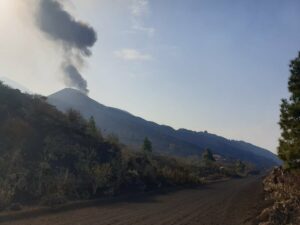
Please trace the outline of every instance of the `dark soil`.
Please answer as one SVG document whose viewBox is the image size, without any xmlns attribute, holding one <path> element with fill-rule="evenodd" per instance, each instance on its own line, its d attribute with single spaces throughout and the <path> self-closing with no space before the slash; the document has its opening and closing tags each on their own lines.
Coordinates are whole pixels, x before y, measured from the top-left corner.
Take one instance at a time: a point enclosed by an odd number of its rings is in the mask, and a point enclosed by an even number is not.
<svg viewBox="0 0 300 225">
<path fill-rule="evenodd" d="M 251 224 L 252 219 L 258 214 L 263 195 L 262 178 L 258 177 L 251 177 L 244 179 L 238 179 L 206 185 L 200 188 L 175 191 L 163 194 L 137 196 L 133 197 L 126 197 L 102 201 L 96 201 L 72 204 L 55 210 L 36 209 L 20 212 L 4 213 L 0 214 L 0 223 L 4 225 L 107 225 L 236 225 Z"/>
</svg>

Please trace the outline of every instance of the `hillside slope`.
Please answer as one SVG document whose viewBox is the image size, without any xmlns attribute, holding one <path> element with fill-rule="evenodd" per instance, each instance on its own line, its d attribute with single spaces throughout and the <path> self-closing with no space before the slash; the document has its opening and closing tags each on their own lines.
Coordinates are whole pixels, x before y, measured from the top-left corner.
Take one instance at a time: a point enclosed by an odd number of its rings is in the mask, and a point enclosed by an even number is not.
<svg viewBox="0 0 300 225">
<path fill-rule="evenodd" d="M 117 135 L 121 142 L 135 149 L 139 149 L 145 137 L 150 138 L 156 151 L 165 154 L 184 156 L 191 156 L 200 154 L 204 148 L 211 148 L 214 152 L 227 158 L 236 159 L 240 159 L 255 164 L 259 167 L 269 167 L 281 163 L 276 156 L 270 152 L 266 150 L 244 142 L 228 140 L 222 137 L 204 132 L 194 132 L 182 129 L 176 130 L 168 126 L 162 125 L 147 121 L 141 118 L 134 116 L 127 112 L 114 108 L 105 106 L 99 103 L 78 91 L 71 89 L 65 89 L 53 94 L 48 97 L 48 102 L 54 105 L 60 110 L 65 111 L 71 108 L 80 111 L 85 118 L 94 117 L 103 134 L 106 135 L 113 133 Z"/>
<path fill-rule="evenodd" d="M 95 196 L 103 192 L 97 183 L 100 176 L 98 171 L 102 168 L 107 168 L 107 165 L 113 165 L 120 161 L 121 150 L 117 147 L 96 136 L 96 132 L 93 133 L 89 124 L 76 112 L 64 114 L 51 105 L 46 102 L 44 97 L 26 94 L 22 94 L 19 90 L 15 90 L 8 87 L 0 82 L 0 211 L 15 203 L 42 203 L 49 204 L 62 202 L 68 199 L 84 199 Z M 104 181 L 105 184 L 113 184 L 109 181 Z"/>
</svg>

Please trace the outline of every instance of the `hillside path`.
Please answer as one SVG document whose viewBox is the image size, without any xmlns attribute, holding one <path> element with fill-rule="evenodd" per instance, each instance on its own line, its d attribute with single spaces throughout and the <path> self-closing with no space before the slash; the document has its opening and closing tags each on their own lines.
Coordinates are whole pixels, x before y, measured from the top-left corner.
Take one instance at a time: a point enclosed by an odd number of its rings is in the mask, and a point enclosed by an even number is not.
<svg viewBox="0 0 300 225">
<path fill-rule="evenodd" d="M 258 177 L 251 177 L 244 179 L 238 179 L 217 183 L 207 185 L 197 189 L 182 190 L 165 194 L 147 196 L 131 198 L 126 198 L 102 202 L 95 202 L 92 204 L 75 206 L 68 209 L 62 209 L 58 212 L 52 212 L 36 213 L 32 212 L 23 214 L 18 216 L 10 215 L 0 215 L 0 224 L 7 225 L 244 225 L 248 225 L 251 218 L 257 214 L 257 207 L 262 197 L 262 179 Z"/>
</svg>

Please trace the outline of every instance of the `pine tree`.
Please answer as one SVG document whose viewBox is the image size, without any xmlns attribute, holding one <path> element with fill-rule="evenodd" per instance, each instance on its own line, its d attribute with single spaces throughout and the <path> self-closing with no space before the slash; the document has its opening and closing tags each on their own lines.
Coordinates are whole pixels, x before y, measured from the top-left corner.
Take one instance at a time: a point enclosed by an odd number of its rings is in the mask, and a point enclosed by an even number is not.
<svg viewBox="0 0 300 225">
<path fill-rule="evenodd" d="M 300 51 L 298 57 L 290 62 L 290 73 L 291 73 L 288 84 L 288 88 L 291 95 L 289 99 L 282 99 L 280 120 L 279 124 L 282 130 L 281 137 L 279 141 L 278 153 L 280 158 L 285 162 L 287 167 L 292 168 L 300 167 Z"/>
<path fill-rule="evenodd" d="M 202 159 L 206 162 L 212 162 L 216 161 L 214 157 L 213 158 L 213 154 L 212 151 L 208 148 L 206 149 L 205 149 L 202 155 Z"/>
<path fill-rule="evenodd" d="M 96 125 L 95 121 L 93 116 L 91 116 L 87 124 L 87 133 L 92 136 L 99 139 L 102 139 L 102 136 Z"/>
<path fill-rule="evenodd" d="M 143 150 L 147 153 L 151 153 L 152 151 L 152 144 L 150 140 L 146 137 L 144 140 L 143 146 Z"/>
<path fill-rule="evenodd" d="M 239 159 L 236 163 L 236 168 L 237 172 L 242 173 L 244 173 L 246 168 L 246 165 L 240 160 Z"/>
</svg>

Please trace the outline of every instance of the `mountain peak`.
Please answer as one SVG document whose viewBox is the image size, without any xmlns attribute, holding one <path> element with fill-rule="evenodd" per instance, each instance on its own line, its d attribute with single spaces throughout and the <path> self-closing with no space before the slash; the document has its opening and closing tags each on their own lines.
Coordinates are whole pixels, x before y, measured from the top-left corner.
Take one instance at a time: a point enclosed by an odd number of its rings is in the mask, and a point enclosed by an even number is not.
<svg viewBox="0 0 300 225">
<path fill-rule="evenodd" d="M 84 93 L 79 90 L 71 88 L 65 88 L 61 90 L 56 92 L 49 96 L 48 97 L 48 98 L 59 99 L 63 98 L 67 98 L 71 101 L 76 101 L 77 98 L 81 99 L 81 101 L 87 101 L 88 99 L 93 100 L 90 98 Z"/>
<path fill-rule="evenodd" d="M 81 91 L 77 89 L 71 88 L 63 88 L 65 89 L 60 89 L 62 90 L 58 91 L 55 93 L 53 95 L 61 93 L 67 93 L 74 94 L 78 94 L 82 95 L 87 96 L 86 94 Z"/>
</svg>

